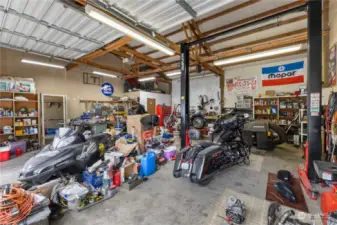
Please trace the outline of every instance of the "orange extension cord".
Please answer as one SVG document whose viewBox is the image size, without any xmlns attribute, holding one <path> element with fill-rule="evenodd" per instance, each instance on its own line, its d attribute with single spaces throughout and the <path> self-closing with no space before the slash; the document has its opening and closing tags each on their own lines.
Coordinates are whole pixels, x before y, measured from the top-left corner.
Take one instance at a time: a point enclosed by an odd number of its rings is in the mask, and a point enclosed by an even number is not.
<svg viewBox="0 0 337 225">
<path fill-rule="evenodd" d="M 0 190 L 0 203 L 0 224 L 13 225 L 11 224 L 15 225 L 21 221 L 26 218 L 31 211 L 33 207 L 34 203 L 34 199 L 32 194 L 25 191 L 24 189 L 15 187 L 11 187 L 10 192 L 9 194 L 5 194 L 4 195 L 3 190 Z M 11 215 L 11 210 L 16 208 L 19 210 L 19 214 L 15 216 Z"/>
</svg>

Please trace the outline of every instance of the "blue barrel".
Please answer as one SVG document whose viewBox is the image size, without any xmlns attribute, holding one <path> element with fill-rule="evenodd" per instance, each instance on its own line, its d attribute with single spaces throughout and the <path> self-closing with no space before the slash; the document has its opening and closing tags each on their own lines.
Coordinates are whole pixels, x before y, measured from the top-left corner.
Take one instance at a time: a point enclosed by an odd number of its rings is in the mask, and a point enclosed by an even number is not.
<svg viewBox="0 0 337 225">
<path fill-rule="evenodd" d="M 154 152 L 146 152 L 144 156 L 141 159 L 141 169 L 144 176 L 149 176 L 153 174 L 156 170 L 156 153 Z"/>
</svg>

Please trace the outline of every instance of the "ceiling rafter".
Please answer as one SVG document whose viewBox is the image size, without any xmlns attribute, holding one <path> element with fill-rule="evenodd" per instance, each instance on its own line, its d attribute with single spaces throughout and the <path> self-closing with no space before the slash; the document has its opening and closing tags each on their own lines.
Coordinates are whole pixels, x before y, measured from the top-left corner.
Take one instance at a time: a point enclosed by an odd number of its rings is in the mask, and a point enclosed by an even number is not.
<svg viewBox="0 0 337 225">
<path fill-rule="evenodd" d="M 288 38 L 284 40 L 275 41 L 277 40 L 267 42 L 267 43 L 256 45 L 249 48 L 242 47 L 239 49 L 235 49 L 228 51 L 220 52 L 211 56 L 201 57 L 200 60 L 202 62 L 209 62 L 217 60 L 222 59 L 230 58 L 244 55 L 248 55 L 254 53 L 265 51 L 272 49 L 284 47 L 293 45 L 302 44 L 307 42 L 307 35 L 305 34 L 300 34 L 302 35 L 297 35 L 291 38 Z"/>
<path fill-rule="evenodd" d="M 214 55 L 218 53 L 220 54 L 224 52 L 234 51 L 238 51 L 243 49 L 248 51 L 256 45 L 261 44 L 268 42 L 271 42 L 284 40 L 296 38 L 306 36 L 307 34 L 307 29 L 305 28 L 301 29 L 300 29 L 286 33 L 281 34 L 253 41 L 229 47 L 224 47 L 226 48 L 219 49 L 213 52 L 213 56 Z M 168 64 L 172 65 L 180 61 L 175 61 Z M 200 56 L 206 56 L 208 55 L 204 54 Z"/>
<path fill-rule="evenodd" d="M 113 50 L 123 46 L 132 41 L 133 40 L 129 37 L 126 36 L 121 38 L 120 39 L 110 43 L 99 49 L 95 50 L 95 51 L 90 53 L 75 60 L 77 62 L 85 63 L 88 61 L 103 55 Z M 78 66 L 79 65 L 75 63 L 71 63 L 67 65 L 66 68 L 68 70 L 72 69 Z"/>
<path fill-rule="evenodd" d="M 212 55 L 214 56 L 200 57 L 200 62 L 211 62 L 211 61 L 220 59 L 229 58 L 260 52 L 283 47 L 299 44 L 303 44 L 307 42 L 307 35 L 305 34 L 298 34 L 300 35 L 295 35 L 288 38 L 284 40 L 283 39 L 279 40 L 268 41 L 267 43 L 261 43 L 256 45 L 249 48 L 245 48 L 242 45 L 240 49 L 236 49 L 228 51 L 225 51 L 215 54 Z M 151 70 L 139 73 L 138 76 L 151 74 L 157 71 L 169 71 L 178 69 L 178 63 L 175 63 L 167 67 L 163 67 L 155 70 Z M 127 77 L 131 77 L 134 75 L 128 75 L 130 76 L 125 76 Z M 192 63 L 193 66 L 196 63 Z"/>
<path fill-rule="evenodd" d="M 137 51 L 132 49 L 128 46 L 123 46 L 119 48 L 119 50 L 130 53 L 133 55 L 134 55 L 140 58 L 151 62 L 156 63 L 163 66 L 166 66 L 167 64 L 161 61 L 151 57 L 143 54 Z"/>
<path fill-rule="evenodd" d="M 126 58 L 127 58 L 133 61 L 137 64 L 142 64 L 147 65 L 153 68 L 157 68 L 161 66 L 160 65 L 154 64 L 153 63 L 146 60 L 142 59 L 130 54 L 125 53 L 127 52 L 117 50 L 113 50 L 110 52 L 121 57 Z"/>
<path fill-rule="evenodd" d="M 256 33 L 269 30 L 274 28 L 293 23 L 303 20 L 307 19 L 307 16 L 305 15 L 301 16 L 300 16 L 292 18 L 282 21 L 280 21 L 276 23 L 270 24 L 260 27 L 247 31 L 229 36 L 219 39 L 214 40 L 216 41 L 209 42 L 207 43 L 211 46 L 215 45 L 216 44 L 222 43 L 226 41 L 233 40 L 239 38 L 244 37 L 255 34 Z M 175 56 L 163 56 L 156 59 L 160 60 L 174 57 Z"/>
<path fill-rule="evenodd" d="M 197 21 L 197 22 L 199 25 L 203 23 L 216 18 L 233 12 L 249 6 L 261 1 L 262 0 L 251 0 L 249 1 L 248 1 L 238 5 L 222 11 L 213 15 L 204 18 Z M 176 34 L 183 31 L 183 29 L 182 28 L 175 30 L 163 36 L 166 38 L 167 38 Z M 137 49 L 145 46 L 144 44 L 140 44 L 142 45 L 134 46 L 133 49 Z M 148 54 L 152 54 L 153 52 L 152 53 L 148 52 Z"/>
<path fill-rule="evenodd" d="M 180 54 L 180 46 L 170 40 L 159 34 L 156 34 L 156 38 L 162 41 L 167 43 L 169 47 L 175 50 L 177 54 Z M 212 65 L 208 65 L 208 63 L 201 63 L 202 66 L 212 72 L 220 76 L 224 75 L 223 74 L 223 70 Z M 198 60 L 194 55 L 190 56 L 191 60 L 193 60 L 198 62 Z M 148 57 L 144 54 L 140 53 L 143 57 Z M 169 65 L 165 63 L 158 60 L 160 62 L 163 64 L 167 65 Z M 157 60 L 156 58 L 155 60 Z"/>
<path fill-rule="evenodd" d="M 235 63 L 224 65 L 226 66 L 220 66 L 224 68 L 224 67 L 229 68 L 227 67 L 238 65 L 250 63 L 254 62 L 258 62 L 266 60 L 274 59 L 282 57 L 286 57 L 294 55 L 303 54 L 307 53 L 307 50 L 305 49 L 303 50 L 296 51 L 294 52 L 288 53 L 272 56 L 267 57 L 258 59 L 250 60 L 242 62 Z"/>
<path fill-rule="evenodd" d="M 132 74 L 132 72 L 121 68 L 119 68 L 112 66 L 105 65 L 101 64 L 91 61 L 86 61 L 84 64 L 105 70 L 113 72 L 115 72 L 123 74 Z M 80 63 L 82 63 L 81 61 Z"/>
</svg>

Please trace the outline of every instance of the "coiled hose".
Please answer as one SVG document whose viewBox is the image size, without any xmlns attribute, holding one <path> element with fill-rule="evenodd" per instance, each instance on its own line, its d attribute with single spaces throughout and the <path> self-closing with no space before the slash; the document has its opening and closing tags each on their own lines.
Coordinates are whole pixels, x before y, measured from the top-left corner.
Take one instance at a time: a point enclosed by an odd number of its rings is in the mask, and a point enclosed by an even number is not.
<svg viewBox="0 0 337 225">
<path fill-rule="evenodd" d="M 0 224 L 11 224 L 15 225 L 17 224 L 28 216 L 32 209 L 34 204 L 34 199 L 32 194 L 28 192 L 21 188 L 11 187 L 9 185 L 5 186 L 2 186 L 6 188 L 0 189 Z"/>
</svg>

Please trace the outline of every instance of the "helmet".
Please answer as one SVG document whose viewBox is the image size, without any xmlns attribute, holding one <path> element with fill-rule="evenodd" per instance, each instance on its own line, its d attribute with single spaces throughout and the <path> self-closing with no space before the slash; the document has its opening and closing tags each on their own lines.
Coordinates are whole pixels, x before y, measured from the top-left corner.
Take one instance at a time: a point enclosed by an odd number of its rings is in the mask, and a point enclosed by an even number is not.
<svg viewBox="0 0 337 225">
<path fill-rule="evenodd" d="M 8 142 L 15 142 L 17 140 L 15 136 L 14 135 L 10 135 L 8 138 Z"/>
</svg>

